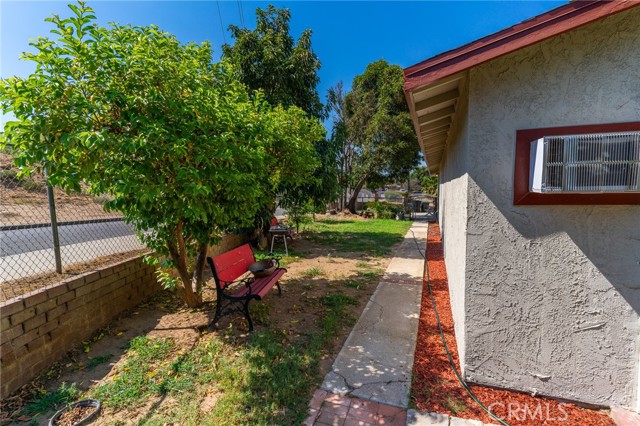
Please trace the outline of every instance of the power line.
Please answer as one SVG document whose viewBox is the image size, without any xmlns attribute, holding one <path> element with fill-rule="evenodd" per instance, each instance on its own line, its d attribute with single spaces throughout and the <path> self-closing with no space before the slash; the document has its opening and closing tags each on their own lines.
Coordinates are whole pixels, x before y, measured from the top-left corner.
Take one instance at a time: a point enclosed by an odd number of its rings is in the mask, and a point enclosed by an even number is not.
<svg viewBox="0 0 640 426">
<path fill-rule="evenodd" d="M 244 15 L 242 3 L 242 0 L 237 0 L 238 8 L 240 17 L 240 21 L 243 28 L 245 28 Z"/>
<path fill-rule="evenodd" d="M 224 27 L 222 20 L 222 16 L 220 8 L 219 0 L 216 0 L 217 7 L 218 11 L 219 19 L 220 24 L 223 38 L 224 44 L 226 44 L 226 39 Z"/>
</svg>

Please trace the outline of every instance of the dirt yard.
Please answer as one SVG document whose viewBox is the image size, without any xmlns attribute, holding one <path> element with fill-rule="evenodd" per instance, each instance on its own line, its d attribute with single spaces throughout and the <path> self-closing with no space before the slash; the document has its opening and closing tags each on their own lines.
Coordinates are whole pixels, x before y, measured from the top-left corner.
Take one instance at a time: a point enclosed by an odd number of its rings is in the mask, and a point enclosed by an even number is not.
<svg viewBox="0 0 640 426">
<path fill-rule="evenodd" d="M 199 309 L 186 309 L 170 293 L 163 294 L 125 314 L 95 335 L 92 340 L 84 342 L 64 360 L 10 398 L 2 402 L 2 425 L 45 425 L 53 411 L 42 412 L 42 401 L 72 383 L 86 396 L 125 373 L 130 355 L 127 351 L 133 339 L 144 336 L 150 339 L 169 339 L 173 348 L 167 357 L 173 359 L 204 346 L 215 345 L 219 340 L 241 352 L 251 341 L 252 337 L 246 333 L 246 324 L 241 314 L 226 316 L 219 323 L 217 331 L 207 332 L 206 325 L 212 317 L 215 293 L 212 279 L 205 293 L 206 306 Z M 331 335 L 321 350 L 316 371 L 309 372 L 312 384 L 305 395 L 299 395 L 302 411 L 306 410 L 305 402 L 328 370 L 341 346 L 376 286 L 380 275 L 386 268 L 390 260 L 389 256 L 373 256 L 358 252 L 339 252 L 331 245 L 320 243 L 318 233 L 296 237 L 290 246 L 295 255 L 286 258 L 288 271 L 281 280 L 283 294 L 280 298 L 275 287 L 262 302 L 253 302 L 252 316 L 256 325 L 256 334 L 271 333 L 279 337 L 283 348 L 298 344 L 306 345 L 308 336 L 320 333 L 322 319 L 328 310 L 326 302 L 327 298 L 335 297 L 350 301 L 346 304 L 336 333 Z M 168 424 L 255 424 L 260 421 L 229 420 L 216 423 L 204 422 L 208 417 L 216 418 L 217 409 L 224 411 L 223 402 L 224 392 L 212 382 L 197 386 L 190 398 L 194 419 L 175 422 L 175 418 L 187 415 L 182 411 L 186 401 L 177 393 L 150 396 L 129 405 L 114 407 L 107 405 L 93 425 Z M 303 412 L 296 417 L 285 411 L 290 407 L 282 407 L 273 416 L 281 419 L 274 424 L 295 424 L 289 419 L 307 415 Z M 56 407 L 56 399 L 52 398 L 51 408 Z"/>
</svg>

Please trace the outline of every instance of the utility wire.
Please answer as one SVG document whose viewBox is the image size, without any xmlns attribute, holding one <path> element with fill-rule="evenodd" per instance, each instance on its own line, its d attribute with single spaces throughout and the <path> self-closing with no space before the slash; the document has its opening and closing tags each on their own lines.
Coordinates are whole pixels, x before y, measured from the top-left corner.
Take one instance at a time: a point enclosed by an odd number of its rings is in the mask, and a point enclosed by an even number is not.
<svg viewBox="0 0 640 426">
<path fill-rule="evenodd" d="M 226 44 L 226 39 L 224 27 L 222 20 L 222 16 L 220 8 L 219 0 L 216 0 L 217 7 L 219 18 L 221 28 L 223 39 L 224 44 Z"/>
<path fill-rule="evenodd" d="M 243 9 L 242 4 L 242 0 L 237 0 L 238 8 L 240 17 L 240 21 L 243 28 L 243 29 L 246 28 L 245 26 Z"/>
<path fill-rule="evenodd" d="M 429 273 L 428 263 L 425 268 L 425 276 L 433 309 L 436 317 L 438 327 L 443 345 L 448 358 L 449 363 L 454 372 L 457 379 L 470 396 L 487 414 L 504 426 L 510 426 L 507 422 L 495 414 L 478 399 L 461 376 L 454 362 L 445 339 L 444 332 L 441 323 L 435 300 Z M 413 235 L 413 237 L 417 250 L 426 262 L 426 258 L 419 246 L 415 233 L 410 229 Z M 430 226 L 428 224 L 427 233 L 428 234 Z"/>
</svg>

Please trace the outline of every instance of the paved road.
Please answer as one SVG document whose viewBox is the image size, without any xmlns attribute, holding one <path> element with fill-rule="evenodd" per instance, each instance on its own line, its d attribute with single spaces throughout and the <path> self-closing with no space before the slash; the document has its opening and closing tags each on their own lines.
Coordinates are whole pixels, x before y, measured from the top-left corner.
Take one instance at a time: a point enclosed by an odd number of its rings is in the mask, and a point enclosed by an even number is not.
<svg viewBox="0 0 640 426">
<path fill-rule="evenodd" d="M 64 246 L 104 239 L 134 235 L 135 234 L 129 225 L 119 221 L 120 222 L 108 222 L 58 226 L 60 245 Z M 53 248 L 53 241 L 51 229 L 50 227 L 23 229 L 8 231 L 0 231 L 0 256 L 4 257 L 7 256 Z"/>
</svg>

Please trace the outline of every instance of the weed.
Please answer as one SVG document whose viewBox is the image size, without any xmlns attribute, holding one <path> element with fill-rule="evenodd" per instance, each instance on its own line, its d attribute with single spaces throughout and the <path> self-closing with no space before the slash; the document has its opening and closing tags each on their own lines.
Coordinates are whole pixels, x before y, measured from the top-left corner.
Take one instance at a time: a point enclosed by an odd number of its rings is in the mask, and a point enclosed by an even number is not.
<svg viewBox="0 0 640 426">
<path fill-rule="evenodd" d="M 108 354 L 106 355 L 93 357 L 89 357 L 89 360 L 87 364 L 87 369 L 91 370 L 98 366 L 102 364 L 107 363 L 112 356 L 112 354 Z"/>
<path fill-rule="evenodd" d="M 358 305 L 358 299 L 354 297 L 341 294 L 337 292 L 337 294 L 328 295 L 321 297 L 321 302 L 326 306 L 332 308 L 336 308 L 341 309 L 345 307 L 343 306 L 350 305 Z"/>
<path fill-rule="evenodd" d="M 362 268 L 367 269 L 371 268 L 371 266 L 369 263 L 361 261 L 359 261 L 354 265 L 358 268 Z"/>
<path fill-rule="evenodd" d="M 357 275 L 369 281 L 373 281 L 376 280 L 382 275 L 383 271 L 379 269 L 374 269 L 376 270 L 359 271 Z"/>
<path fill-rule="evenodd" d="M 267 326 L 272 323 L 271 319 L 269 315 L 269 305 L 262 303 L 255 303 L 250 305 L 250 313 L 253 320 L 260 324 Z"/>
<path fill-rule="evenodd" d="M 77 389 L 76 383 L 72 383 L 68 385 L 63 381 L 58 389 L 49 392 L 43 391 L 44 393 L 38 398 L 29 403 L 23 410 L 23 414 L 29 415 L 32 414 L 43 414 L 50 410 L 53 410 L 62 405 L 72 403 L 81 392 Z"/>
<path fill-rule="evenodd" d="M 343 284 L 345 287 L 359 289 L 362 287 L 362 283 L 359 282 L 355 280 L 346 280 L 348 281 L 344 281 Z"/>
<path fill-rule="evenodd" d="M 312 267 L 302 273 L 302 276 L 306 278 L 314 278 L 319 276 L 324 275 L 324 271 L 321 268 L 317 267 Z"/>
<path fill-rule="evenodd" d="M 468 408 L 464 402 L 450 395 L 449 394 L 446 398 L 445 403 L 447 408 L 454 413 L 465 412 Z"/>
</svg>

